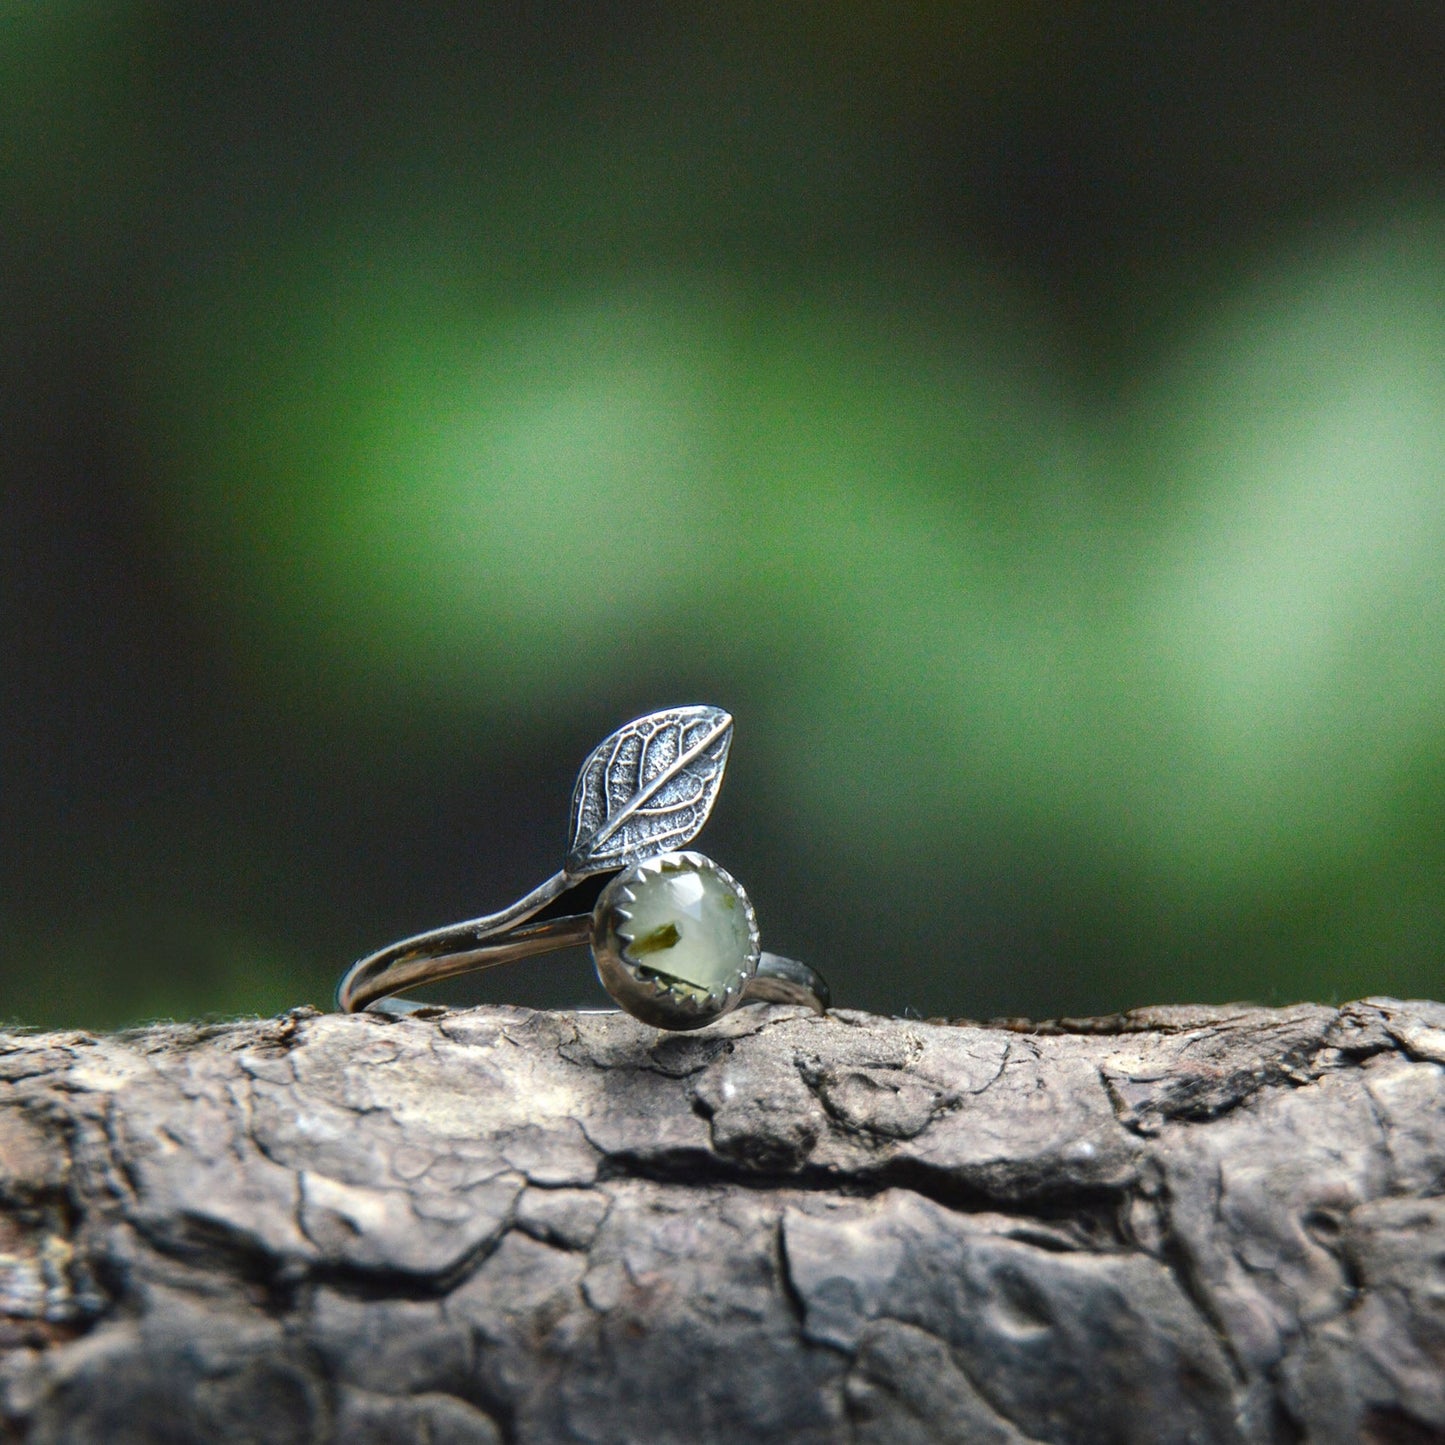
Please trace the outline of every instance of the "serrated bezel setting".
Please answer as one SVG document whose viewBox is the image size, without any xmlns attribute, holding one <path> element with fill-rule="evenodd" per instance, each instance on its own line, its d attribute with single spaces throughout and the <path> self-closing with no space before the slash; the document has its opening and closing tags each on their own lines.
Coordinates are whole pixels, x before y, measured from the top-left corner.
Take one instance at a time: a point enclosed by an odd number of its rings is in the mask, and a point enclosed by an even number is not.
<svg viewBox="0 0 1445 1445">
<path fill-rule="evenodd" d="M 659 854 L 636 862 L 611 879 L 594 905 L 592 928 L 592 952 L 600 981 L 617 1003 L 627 1012 L 653 1026 L 673 1030 L 697 1029 L 737 1008 L 747 984 L 756 972 L 760 955 L 760 940 L 756 915 L 744 889 L 725 869 L 700 853 L 680 851 Z M 685 870 L 709 875 L 737 897 L 743 912 L 749 943 L 747 953 L 725 981 L 706 989 L 670 977 L 628 954 L 630 914 L 645 884 Z"/>
</svg>

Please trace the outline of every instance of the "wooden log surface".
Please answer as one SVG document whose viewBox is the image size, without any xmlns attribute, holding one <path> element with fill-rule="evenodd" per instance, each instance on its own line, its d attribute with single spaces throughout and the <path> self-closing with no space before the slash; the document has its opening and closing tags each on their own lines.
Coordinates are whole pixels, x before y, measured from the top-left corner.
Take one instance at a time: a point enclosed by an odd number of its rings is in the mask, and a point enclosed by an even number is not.
<svg viewBox="0 0 1445 1445">
<path fill-rule="evenodd" d="M 0 1439 L 31 1442 L 665 1442 L 1422 1442 L 1445 1436 L 1445 1006 L 1374 999 L 1337 1008 L 1166 1007 L 1097 1020 L 969 1025 L 779 1008 L 744 1010 L 695 1035 L 663 1035 L 625 1016 L 497 1008 L 428 1012 L 402 1019 L 295 1012 L 274 1019 L 155 1027 L 123 1034 L 0 1034 Z"/>
</svg>

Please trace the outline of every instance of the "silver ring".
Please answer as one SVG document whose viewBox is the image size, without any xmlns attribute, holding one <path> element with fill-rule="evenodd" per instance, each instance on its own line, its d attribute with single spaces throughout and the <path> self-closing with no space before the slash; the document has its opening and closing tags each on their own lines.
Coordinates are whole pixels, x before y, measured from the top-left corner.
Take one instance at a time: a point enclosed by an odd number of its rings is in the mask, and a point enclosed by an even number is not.
<svg viewBox="0 0 1445 1445">
<path fill-rule="evenodd" d="M 746 1003 L 787 1002 L 825 1011 L 831 1000 L 825 980 L 805 963 L 761 951 L 755 913 L 742 886 L 714 861 L 684 848 L 704 826 L 720 787 L 734 727 L 731 715 L 714 706 L 694 705 L 647 714 L 617 730 L 594 749 L 579 773 L 572 797 L 570 841 L 563 869 L 503 911 L 402 939 L 354 963 L 337 986 L 337 1006 L 346 1013 L 373 1008 L 402 1013 L 415 1006 L 391 1000 L 393 995 L 426 984 L 572 946 L 590 944 L 600 981 L 622 1009 L 656 1028 L 694 1030 Z M 540 918 L 535 916 L 584 879 L 614 872 L 590 912 Z"/>
</svg>

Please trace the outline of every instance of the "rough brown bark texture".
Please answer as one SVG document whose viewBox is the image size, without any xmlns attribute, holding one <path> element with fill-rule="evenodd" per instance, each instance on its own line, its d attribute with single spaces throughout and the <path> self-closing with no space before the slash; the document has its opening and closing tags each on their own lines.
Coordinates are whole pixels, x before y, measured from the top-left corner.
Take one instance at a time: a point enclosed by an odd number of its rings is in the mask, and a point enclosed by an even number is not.
<svg viewBox="0 0 1445 1445">
<path fill-rule="evenodd" d="M 1426 1441 L 1445 1435 L 1445 1006 L 1378 999 L 1339 1008 L 1156 1008 L 1102 1020 L 978 1027 L 780 1008 L 741 1011 L 700 1034 L 664 1036 L 626 1017 L 490 1008 L 391 1019 L 294 1014 L 215 1026 L 161 1026 L 120 1036 L 0 1034 L 0 1438 L 39 1442 L 657 1442 Z"/>
</svg>

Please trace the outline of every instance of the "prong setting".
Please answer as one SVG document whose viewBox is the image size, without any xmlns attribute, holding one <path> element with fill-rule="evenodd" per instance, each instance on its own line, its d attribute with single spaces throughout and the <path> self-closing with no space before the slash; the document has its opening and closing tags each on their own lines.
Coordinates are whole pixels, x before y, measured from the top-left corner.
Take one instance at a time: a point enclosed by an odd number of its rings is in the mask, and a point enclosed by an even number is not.
<svg viewBox="0 0 1445 1445">
<path fill-rule="evenodd" d="M 638 861 L 612 879 L 599 897 L 593 913 L 592 949 L 600 980 L 622 1009 L 657 1027 L 675 1030 L 697 1029 L 737 1007 L 758 965 L 760 942 L 755 912 L 742 886 L 714 861 L 694 852 L 671 852 Z"/>
</svg>

